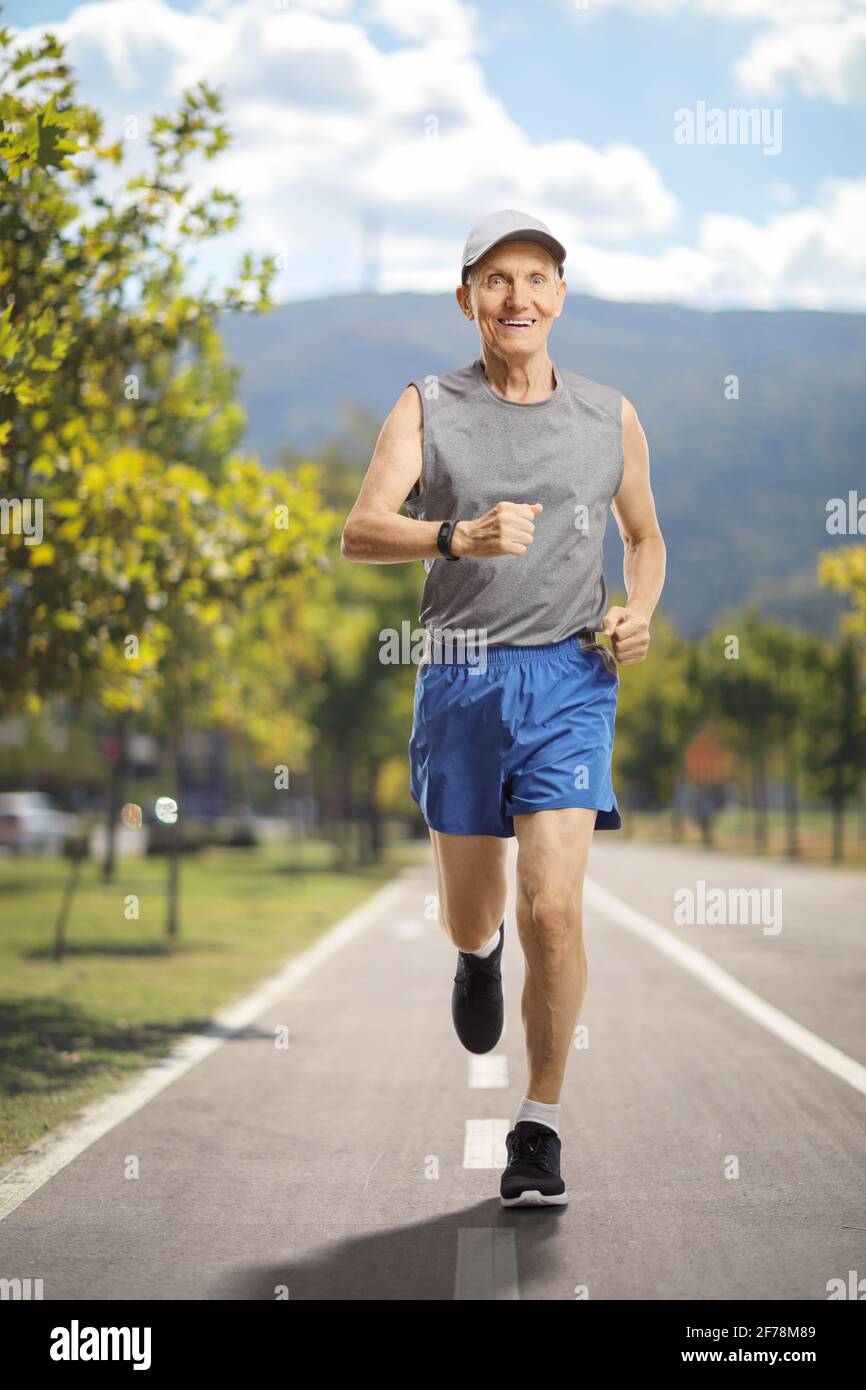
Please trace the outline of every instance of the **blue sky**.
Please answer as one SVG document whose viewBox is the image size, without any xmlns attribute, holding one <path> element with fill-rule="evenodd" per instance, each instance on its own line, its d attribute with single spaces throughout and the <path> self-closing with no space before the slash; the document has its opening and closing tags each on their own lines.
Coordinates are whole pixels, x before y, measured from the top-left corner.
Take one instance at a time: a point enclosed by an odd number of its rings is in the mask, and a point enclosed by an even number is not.
<svg viewBox="0 0 866 1390">
<path fill-rule="evenodd" d="M 243 246 L 280 255 L 279 298 L 293 299 L 357 289 L 373 276 L 379 290 L 452 288 L 460 249 L 471 221 L 498 206 L 514 206 L 544 218 L 568 248 L 567 277 L 573 289 L 610 298 L 672 301 L 709 307 L 866 309 L 866 0 L 588 0 L 538 0 L 522 5 L 504 0 L 258 0 L 104 0 L 84 5 L 58 0 L 9 0 L 3 21 L 32 35 L 49 25 L 67 41 L 82 96 L 105 112 L 109 131 L 173 105 L 181 89 L 201 76 L 223 84 L 234 147 L 206 176 L 238 191 L 245 205 L 244 228 L 206 256 L 201 272 L 228 273 Z M 700 124 L 700 109 L 721 111 L 726 126 L 735 110 L 753 110 L 766 121 L 764 138 L 722 144 L 676 142 L 674 113 L 686 111 Z M 364 262 L 364 227 L 376 227 L 372 261 Z"/>
</svg>

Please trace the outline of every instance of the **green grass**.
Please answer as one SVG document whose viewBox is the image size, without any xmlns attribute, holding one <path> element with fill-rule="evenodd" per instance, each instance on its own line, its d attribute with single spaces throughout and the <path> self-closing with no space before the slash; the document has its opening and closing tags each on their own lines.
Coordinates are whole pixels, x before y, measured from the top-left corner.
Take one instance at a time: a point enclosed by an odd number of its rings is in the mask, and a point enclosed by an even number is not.
<svg viewBox="0 0 866 1390">
<path fill-rule="evenodd" d="M 339 873 L 330 868 L 331 847 L 318 843 L 306 844 L 301 861 L 297 846 L 269 845 L 253 850 L 212 850 L 182 859 L 180 933 L 172 940 L 164 934 L 166 863 L 163 858 L 121 860 L 114 885 L 101 884 L 96 864 L 85 864 L 68 926 L 66 959 L 52 960 L 53 926 L 69 866 L 62 860 L 0 860 L 0 1120 L 0 1163 L 147 1065 L 167 1055 L 182 1036 L 204 1027 L 215 1010 L 266 977 L 388 881 L 404 864 L 422 859 L 427 845 L 408 841 L 390 847 L 382 865 Z M 133 893 L 139 898 L 139 920 L 124 917 L 126 898 Z"/>
<path fill-rule="evenodd" d="M 629 837 L 639 841 L 699 845 L 701 841 L 699 828 L 691 818 L 684 818 L 680 837 L 674 841 L 670 812 L 633 812 L 623 807 L 623 827 Z M 762 854 L 755 844 L 753 814 L 749 811 L 731 806 L 715 817 L 713 829 L 713 848 L 724 852 L 742 854 Z M 799 817 L 799 861 L 806 863 L 831 864 L 831 817 L 828 811 L 807 809 Z M 853 806 L 845 819 L 843 868 L 866 870 L 866 817 Z M 786 822 L 783 812 L 773 809 L 767 813 L 768 841 L 765 857 L 787 858 Z"/>
</svg>

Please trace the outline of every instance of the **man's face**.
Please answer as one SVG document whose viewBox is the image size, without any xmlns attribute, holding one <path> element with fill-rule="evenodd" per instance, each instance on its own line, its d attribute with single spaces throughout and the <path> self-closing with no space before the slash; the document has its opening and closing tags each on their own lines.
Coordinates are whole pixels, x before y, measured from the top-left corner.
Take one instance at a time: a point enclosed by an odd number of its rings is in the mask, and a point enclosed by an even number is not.
<svg viewBox="0 0 866 1390">
<path fill-rule="evenodd" d="M 556 267 L 553 259 L 543 247 L 531 242 L 514 242 L 492 249 L 471 272 L 470 285 L 458 287 L 457 298 L 467 316 L 476 320 L 483 343 L 495 354 L 514 359 L 532 355 L 544 347 L 552 325 L 561 312 L 566 291 L 565 282 L 556 280 Z"/>
</svg>

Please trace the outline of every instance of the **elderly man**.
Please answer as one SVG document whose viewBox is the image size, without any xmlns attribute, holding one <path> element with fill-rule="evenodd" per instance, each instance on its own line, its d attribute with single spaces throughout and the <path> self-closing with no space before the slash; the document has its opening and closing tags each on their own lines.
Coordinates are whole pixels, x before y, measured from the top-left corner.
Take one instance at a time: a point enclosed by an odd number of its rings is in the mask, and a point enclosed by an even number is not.
<svg viewBox="0 0 866 1390">
<path fill-rule="evenodd" d="M 571 1040 L 586 991 L 587 967 L 582 935 L 582 885 L 593 830 L 621 827 L 611 779 L 611 758 L 620 666 L 644 660 L 650 639 L 649 623 L 664 584 L 665 550 L 651 493 L 647 442 L 633 406 L 620 392 L 560 367 L 548 354 L 548 336 L 565 303 L 564 248 L 542 221 L 511 209 L 481 218 L 465 243 L 456 297 L 461 313 L 479 329 L 479 357 L 468 367 L 409 383 L 382 427 L 372 461 L 343 532 L 342 554 L 351 560 L 378 564 L 424 560 L 426 573 L 420 614 L 430 640 L 416 679 L 409 786 L 428 823 L 437 877 L 440 925 L 458 951 L 451 1010 L 458 1038 L 473 1053 L 487 1053 L 500 1039 L 504 1015 L 500 965 L 504 936 L 506 838 L 518 837 L 516 925 L 526 964 L 522 1008 L 529 1073 L 526 1091 L 509 1134 L 500 1194 L 503 1205 L 564 1205 L 568 1198 L 561 1174 L 560 1097 Z M 625 607 L 608 607 L 601 548 L 608 509 L 612 507 L 624 545 Z M 609 636 L 613 652 L 596 641 L 598 631 Z"/>
</svg>

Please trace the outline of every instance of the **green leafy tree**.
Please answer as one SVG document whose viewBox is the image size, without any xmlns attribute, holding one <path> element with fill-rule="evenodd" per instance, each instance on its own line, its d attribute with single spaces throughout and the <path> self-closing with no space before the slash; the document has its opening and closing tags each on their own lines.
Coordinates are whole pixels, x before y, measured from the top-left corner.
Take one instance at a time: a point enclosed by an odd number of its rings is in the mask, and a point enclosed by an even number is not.
<svg viewBox="0 0 866 1390">
<path fill-rule="evenodd" d="M 244 257 L 236 284 L 223 291 L 189 292 L 183 251 L 236 225 L 238 209 L 235 197 L 218 189 L 194 202 L 186 166 L 194 154 L 213 159 L 228 143 L 218 95 L 204 84 L 185 94 L 176 116 L 154 118 L 148 138 L 152 167 L 128 180 L 114 199 L 96 191 L 99 166 L 122 163 L 122 144 L 102 145 L 100 116 L 74 103 L 73 82 L 60 45 L 48 34 L 37 48 L 14 51 L 6 30 L 0 32 L 0 156 L 5 198 L 0 223 L 0 286 L 6 306 L 0 324 L 0 348 L 7 368 L 0 383 L 1 482 L 6 506 L 0 558 L 5 582 L 0 593 L 0 652 L 4 668 L 4 707 L 37 709 L 58 692 L 77 704 L 98 704 L 116 716 L 122 741 L 133 715 L 170 734 L 177 766 L 183 733 L 194 717 L 237 727 L 258 748 L 312 737 L 297 704 L 290 715 L 274 715 L 273 700 L 296 692 L 302 660 L 287 679 L 261 649 L 271 636 L 293 630 L 287 602 L 300 610 L 319 577 L 324 539 L 333 526 L 310 467 L 266 476 L 256 461 L 234 454 L 244 417 L 233 396 L 235 374 L 224 362 L 217 320 L 225 309 L 267 309 L 274 262 Z M 21 524 L 25 502 L 41 507 L 42 534 L 29 534 Z M 173 858 L 168 929 L 177 927 L 177 862 Z M 112 787 L 109 820 L 115 825 L 123 776 Z"/>
<path fill-rule="evenodd" d="M 703 692 L 694 677 L 690 644 L 677 633 L 660 608 L 652 617 L 650 653 L 645 663 L 621 669 L 618 701 L 614 772 L 617 780 L 622 779 L 636 805 L 652 809 L 673 808 L 683 773 L 683 756 L 687 742 L 701 714 Z"/>
<path fill-rule="evenodd" d="M 765 852 L 768 842 L 767 783 L 769 762 L 778 734 L 784 694 L 781 690 L 766 647 L 767 627 L 756 611 L 751 609 L 722 621 L 704 642 L 702 652 L 705 704 L 747 776 L 754 819 L 755 847 Z"/>
<path fill-rule="evenodd" d="M 352 827 L 360 827 L 360 861 L 377 860 L 384 844 L 383 807 L 387 768 L 399 757 L 408 782 L 407 749 L 411 724 L 419 638 L 418 607 L 424 572 L 421 562 L 381 565 L 349 563 L 340 553 L 340 534 L 375 443 L 376 423 L 357 411 L 350 411 L 351 446 L 329 441 L 316 454 L 325 502 L 338 521 L 329 543 L 328 565 L 307 616 L 316 629 L 315 648 L 323 656 L 311 718 L 317 733 L 312 768 L 321 805 L 338 843 L 338 864 L 344 868 L 352 861 Z"/>
<path fill-rule="evenodd" d="M 814 642 L 810 635 L 776 622 L 765 621 L 761 630 L 761 649 L 764 664 L 773 689 L 773 697 L 768 719 L 768 735 L 777 750 L 785 801 L 786 851 L 790 859 L 800 856 L 799 821 L 800 790 L 809 740 L 804 739 L 806 710 L 815 679 Z"/>
<path fill-rule="evenodd" d="M 804 769 L 807 786 L 830 803 L 832 819 L 831 855 L 834 862 L 842 861 L 844 853 L 844 824 L 846 810 L 859 791 L 866 768 L 866 718 L 858 646 L 854 638 L 848 636 L 838 643 L 828 643 L 816 638 L 811 639 L 811 682 L 805 708 L 804 733 Z"/>
<path fill-rule="evenodd" d="M 845 545 L 837 550 L 825 552 L 819 559 L 818 576 L 821 583 L 842 593 L 850 600 L 852 607 L 842 618 L 843 631 L 860 640 L 861 644 L 866 640 L 866 545 Z"/>
<path fill-rule="evenodd" d="M 186 166 L 195 153 L 211 160 L 228 142 L 218 95 L 203 84 L 184 96 L 177 116 L 154 118 L 148 139 L 153 167 L 127 181 L 113 200 L 96 191 L 99 165 L 122 163 L 122 144 L 101 145 L 102 121 L 95 111 L 74 104 L 73 82 L 59 43 L 49 34 L 38 48 L 14 50 L 6 30 L 0 32 L 4 201 L 0 227 L 0 287 L 3 291 L 6 370 L 0 383 L 0 430 L 4 444 L 0 483 L 7 500 L 41 504 L 44 532 L 41 542 L 10 529 L 4 540 L 5 583 L 0 600 L 0 649 L 4 658 L 4 698 L 39 700 L 52 690 L 69 691 L 99 677 L 103 651 L 125 622 L 124 577 L 117 552 L 104 544 L 98 554 L 57 543 L 85 538 L 89 521 L 82 502 L 99 482 L 98 471 L 115 450 L 143 451 L 218 478 L 244 423 L 230 392 L 231 376 L 223 361 L 216 320 L 225 308 L 267 308 L 274 259 L 243 260 L 239 282 L 220 294 L 188 292 L 180 248 L 234 227 L 238 210 L 235 197 L 216 188 L 208 198 L 192 200 Z M 63 133 L 47 147 L 37 133 L 47 125 Z M 133 511 L 115 516 L 116 525 L 127 531 Z M 85 623 L 81 604 L 100 620 Z"/>
<path fill-rule="evenodd" d="M 866 545 L 847 545 L 838 550 L 827 552 L 819 558 L 818 577 L 821 583 L 835 589 L 847 597 L 852 607 L 841 617 L 841 629 L 854 643 L 854 660 L 858 673 L 859 703 L 853 693 L 854 678 L 846 664 L 850 658 L 844 658 L 839 673 L 846 685 L 845 703 L 846 717 L 853 732 L 859 731 L 859 723 L 866 709 L 866 695 L 863 683 L 864 653 L 866 649 Z M 834 856 L 841 855 L 843 807 L 847 798 L 839 797 L 836 804 L 841 808 L 834 815 Z M 862 797 L 864 769 L 861 753 L 859 770 L 853 774 L 857 779 L 859 792 Z M 859 740 L 854 744 L 859 749 Z"/>
</svg>

